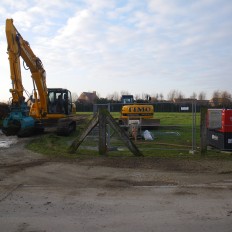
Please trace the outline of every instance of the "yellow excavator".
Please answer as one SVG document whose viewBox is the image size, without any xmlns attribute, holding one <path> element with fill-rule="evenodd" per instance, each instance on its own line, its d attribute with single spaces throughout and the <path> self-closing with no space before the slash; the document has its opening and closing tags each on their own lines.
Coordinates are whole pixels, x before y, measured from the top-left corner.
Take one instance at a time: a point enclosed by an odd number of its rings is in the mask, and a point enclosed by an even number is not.
<svg viewBox="0 0 232 232">
<path fill-rule="evenodd" d="M 13 19 L 6 19 L 6 26 L 7 50 L 10 67 L 10 74 L 12 85 L 10 91 L 12 98 L 9 115 L 5 119 L 4 118 L 2 132 L 7 135 L 16 135 L 20 137 L 28 136 L 38 132 L 42 132 L 47 126 L 57 127 L 57 134 L 62 135 L 67 135 L 76 129 L 76 122 L 75 118 L 76 114 L 76 108 L 72 101 L 71 93 L 69 90 L 61 88 L 47 88 L 46 81 L 46 72 L 40 59 L 33 52 L 29 44 L 21 35 L 15 27 L 13 23 Z M 21 57 L 29 70 L 30 70 L 33 84 L 33 95 L 29 98 L 30 108 L 23 95 L 24 89 L 22 82 L 20 59 Z"/>
<path fill-rule="evenodd" d="M 122 127 L 128 128 L 130 129 L 132 125 L 137 125 L 138 129 L 141 133 L 142 130 L 149 129 L 153 129 L 160 125 L 160 119 L 157 119 L 153 118 L 154 114 L 154 109 L 153 105 L 149 104 L 136 103 L 134 99 L 133 95 L 122 95 L 121 100 L 122 106 L 120 114 L 119 123 Z"/>
</svg>

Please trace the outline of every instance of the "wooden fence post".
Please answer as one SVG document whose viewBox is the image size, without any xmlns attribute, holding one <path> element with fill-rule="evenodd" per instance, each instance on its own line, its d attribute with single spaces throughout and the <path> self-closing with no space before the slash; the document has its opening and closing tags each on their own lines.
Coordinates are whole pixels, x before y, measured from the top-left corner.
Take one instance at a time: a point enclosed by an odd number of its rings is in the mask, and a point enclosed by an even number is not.
<svg viewBox="0 0 232 232">
<path fill-rule="evenodd" d="M 106 136 L 106 112 L 105 114 L 106 110 L 104 109 L 99 109 L 99 154 L 102 155 L 106 155 L 107 151 Z"/>
</svg>

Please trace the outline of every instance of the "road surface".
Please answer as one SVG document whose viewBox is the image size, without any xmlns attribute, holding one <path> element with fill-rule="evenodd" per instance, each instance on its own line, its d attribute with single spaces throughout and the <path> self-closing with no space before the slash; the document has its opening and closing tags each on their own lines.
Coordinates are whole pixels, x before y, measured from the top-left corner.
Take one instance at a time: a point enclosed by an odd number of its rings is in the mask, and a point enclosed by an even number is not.
<svg viewBox="0 0 232 232">
<path fill-rule="evenodd" d="M 0 146 L 0 218 L 1 232 L 62 232 L 66 231 L 105 232 L 125 232 L 129 231 L 138 232 L 144 231 L 165 232 L 170 231 L 187 232 L 205 231 L 216 232 L 220 231 L 227 232 L 232 232 L 232 161 L 215 163 L 209 162 L 199 167 L 193 166 L 200 163 L 181 163 L 182 167 L 177 163 L 169 160 L 169 164 L 156 160 L 152 166 L 147 159 L 137 158 L 124 159 L 119 157 L 111 158 L 96 157 L 70 161 L 64 160 L 50 160 L 42 155 L 26 150 L 24 146 L 28 139 L 22 139 L 12 138 L 13 142 L 8 146 Z M 2 134 L 0 139 L 6 139 Z"/>
</svg>

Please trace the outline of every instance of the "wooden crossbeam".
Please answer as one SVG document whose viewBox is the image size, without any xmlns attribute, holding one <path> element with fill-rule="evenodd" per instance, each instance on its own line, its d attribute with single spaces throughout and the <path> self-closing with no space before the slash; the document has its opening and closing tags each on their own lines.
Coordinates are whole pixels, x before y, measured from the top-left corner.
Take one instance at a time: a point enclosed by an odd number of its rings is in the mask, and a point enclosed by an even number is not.
<svg viewBox="0 0 232 232">
<path fill-rule="evenodd" d="M 139 150 L 136 145 L 132 142 L 127 134 L 124 129 L 121 128 L 116 122 L 109 112 L 109 111 L 103 108 L 100 108 L 98 112 L 90 121 L 85 129 L 73 142 L 69 148 L 69 152 L 71 153 L 75 153 L 75 152 L 84 140 L 89 133 L 99 124 L 99 154 L 102 155 L 106 155 L 108 150 L 107 148 L 106 137 L 106 128 L 107 122 L 113 130 L 117 133 L 119 137 L 133 154 L 136 156 L 143 156 L 143 155 Z"/>
</svg>

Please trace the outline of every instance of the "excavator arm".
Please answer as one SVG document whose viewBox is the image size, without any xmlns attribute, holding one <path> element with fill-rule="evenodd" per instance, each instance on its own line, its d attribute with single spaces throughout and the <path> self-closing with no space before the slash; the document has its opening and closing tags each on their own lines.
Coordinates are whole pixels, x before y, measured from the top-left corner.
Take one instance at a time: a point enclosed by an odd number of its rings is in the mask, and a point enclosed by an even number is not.
<svg viewBox="0 0 232 232">
<path fill-rule="evenodd" d="M 23 93 L 24 89 L 22 84 L 21 69 L 19 56 L 20 52 L 18 42 L 16 39 L 17 38 L 16 34 L 16 30 L 14 29 L 13 24 L 11 20 L 7 20 L 6 23 L 6 33 L 8 48 L 7 48 L 10 67 L 10 75 L 12 83 L 12 89 L 10 89 L 10 91 L 12 95 L 12 103 L 15 104 L 19 104 L 23 97 Z"/>
<path fill-rule="evenodd" d="M 46 73 L 43 67 L 41 60 L 35 55 L 30 46 L 28 42 L 22 37 L 13 24 L 13 19 L 6 19 L 6 34 L 8 46 L 8 52 L 10 67 L 12 84 L 12 88 L 10 91 L 12 94 L 12 102 L 16 103 L 20 103 L 20 102 L 23 97 L 23 89 L 21 73 L 20 64 L 20 56 L 26 64 L 30 70 L 33 81 L 34 87 L 34 96 L 35 102 L 36 108 L 35 106 L 36 111 L 30 113 L 37 118 L 45 117 L 47 113 L 47 94 L 46 77 Z"/>
</svg>

